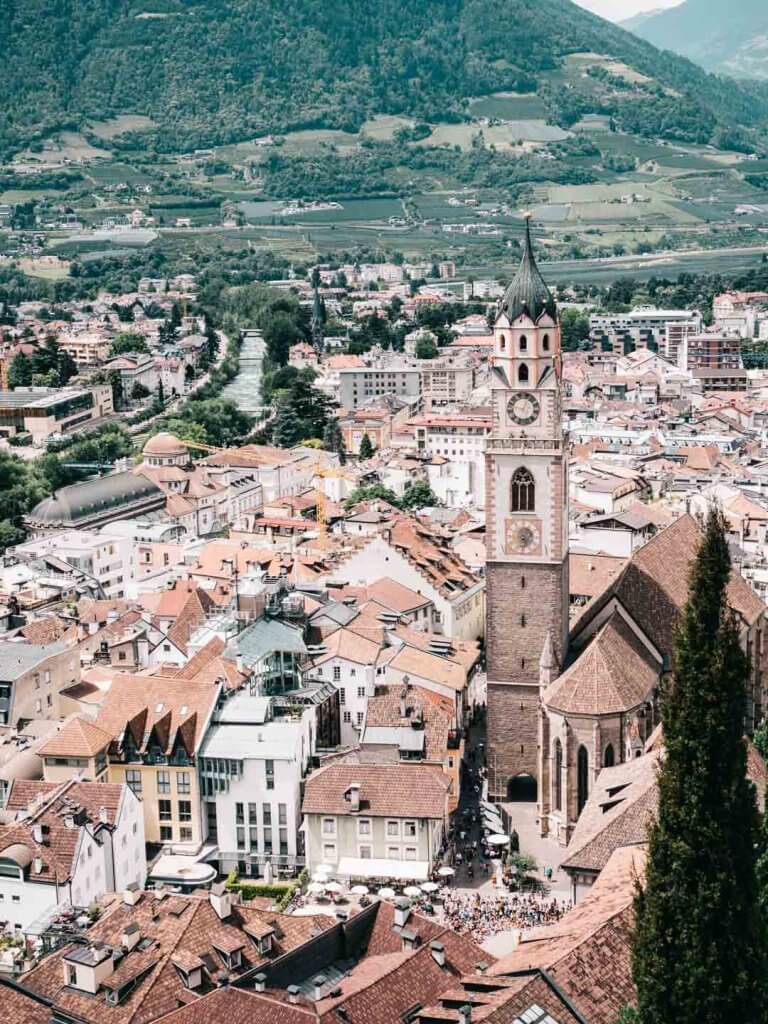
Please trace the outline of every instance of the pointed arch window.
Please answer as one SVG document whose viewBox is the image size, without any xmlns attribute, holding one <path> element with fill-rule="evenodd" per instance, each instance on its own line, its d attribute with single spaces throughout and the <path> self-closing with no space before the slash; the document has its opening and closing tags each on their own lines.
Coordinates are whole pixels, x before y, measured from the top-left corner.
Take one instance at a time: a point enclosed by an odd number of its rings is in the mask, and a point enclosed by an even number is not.
<svg viewBox="0 0 768 1024">
<path fill-rule="evenodd" d="M 553 788 L 553 804 L 555 810 L 562 810 L 562 779 L 563 753 L 561 741 L 557 739 L 554 746 Z"/>
<path fill-rule="evenodd" d="M 580 814 L 586 804 L 589 793 L 589 763 L 588 752 L 585 746 L 579 746 L 577 757 L 577 802 L 578 814 Z"/>
<path fill-rule="evenodd" d="M 615 756 L 613 744 L 609 744 L 606 748 L 604 756 L 604 767 L 613 767 L 615 763 Z"/>
<path fill-rule="evenodd" d="M 550 349 L 550 339 L 548 334 L 544 334 L 542 341 L 542 347 L 543 351 L 548 352 Z"/>
<path fill-rule="evenodd" d="M 514 472 L 511 482 L 511 512 L 533 512 L 535 508 L 535 484 L 532 474 L 525 467 L 520 467 Z"/>
<path fill-rule="evenodd" d="M 523 363 L 519 366 L 518 373 L 518 382 L 526 384 L 529 382 L 529 370 L 527 365 Z"/>
<path fill-rule="evenodd" d="M 519 348 L 521 352 L 527 352 L 528 347 L 528 343 L 526 335 L 521 335 L 519 339 Z"/>
</svg>

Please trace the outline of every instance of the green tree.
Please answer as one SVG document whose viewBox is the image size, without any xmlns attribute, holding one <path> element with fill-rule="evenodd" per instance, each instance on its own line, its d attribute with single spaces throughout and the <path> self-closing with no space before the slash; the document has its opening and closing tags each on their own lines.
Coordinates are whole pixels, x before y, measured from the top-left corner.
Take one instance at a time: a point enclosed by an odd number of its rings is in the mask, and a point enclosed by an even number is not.
<svg viewBox="0 0 768 1024">
<path fill-rule="evenodd" d="M 572 309 L 563 309 L 560 314 L 562 350 L 566 352 L 578 350 L 583 342 L 589 338 L 590 328 L 589 315 L 583 311 Z"/>
<path fill-rule="evenodd" d="M 263 322 L 262 328 L 269 358 L 274 365 L 283 366 L 288 362 L 289 349 L 300 339 L 295 319 L 284 312 L 275 312 L 266 317 Z"/>
<path fill-rule="evenodd" d="M 395 493 L 390 489 L 379 483 L 356 488 L 345 501 L 345 508 L 349 510 L 359 503 L 365 501 L 382 500 L 387 502 L 395 507 L 399 507 L 399 502 Z"/>
<path fill-rule="evenodd" d="M 77 374 L 77 366 L 72 356 L 60 347 L 57 358 L 57 370 L 59 386 L 63 386 L 69 382 L 69 380 Z"/>
<path fill-rule="evenodd" d="M 151 393 L 147 387 L 139 381 L 136 381 L 133 385 L 131 391 L 131 398 L 134 400 L 140 400 L 148 397 Z"/>
<path fill-rule="evenodd" d="M 149 353 L 149 348 L 146 341 L 143 336 L 135 332 L 122 332 L 114 338 L 110 347 L 110 356 L 115 357 L 127 353 Z"/>
<path fill-rule="evenodd" d="M 427 507 L 434 507 L 439 505 L 439 500 L 430 487 L 425 481 L 416 481 L 409 486 L 407 486 L 400 502 L 400 507 L 406 510 L 411 510 L 415 511 Z"/>
<path fill-rule="evenodd" d="M 337 453 L 339 457 L 340 464 L 344 465 L 346 462 L 346 454 L 343 436 L 337 419 L 333 418 L 328 420 L 323 436 L 323 445 L 326 450 Z"/>
<path fill-rule="evenodd" d="M 297 442 L 296 420 L 289 392 L 281 392 L 277 400 L 275 414 L 271 429 L 272 442 L 276 447 L 289 448 Z"/>
<path fill-rule="evenodd" d="M 425 336 L 417 339 L 415 346 L 415 352 L 416 358 L 428 360 L 433 359 L 437 356 L 438 352 L 437 346 L 432 338 Z"/>
<path fill-rule="evenodd" d="M 763 923 L 759 914 L 755 856 L 758 834 L 756 794 L 746 775 L 746 750 L 743 729 L 748 663 L 741 646 L 737 621 L 726 600 L 731 565 L 722 513 L 711 508 L 690 574 L 688 600 L 675 635 L 674 675 L 662 688 L 662 712 L 666 753 L 659 770 L 659 813 L 649 835 L 649 852 L 645 882 L 637 891 L 633 960 L 640 1024 L 723 1024 L 727 1021 L 759 1021 L 764 1019 L 766 961 Z"/>
<path fill-rule="evenodd" d="M 366 460 L 371 458 L 374 453 L 374 448 L 369 434 L 366 431 L 361 439 L 359 447 L 359 456 L 360 460 Z"/>
<path fill-rule="evenodd" d="M 31 360 L 20 351 L 11 362 L 8 373 L 8 380 L 10 389 L 13 390 L 18 387 L 27 387 L 32 384 L 33 368 Z"/>
</svg>

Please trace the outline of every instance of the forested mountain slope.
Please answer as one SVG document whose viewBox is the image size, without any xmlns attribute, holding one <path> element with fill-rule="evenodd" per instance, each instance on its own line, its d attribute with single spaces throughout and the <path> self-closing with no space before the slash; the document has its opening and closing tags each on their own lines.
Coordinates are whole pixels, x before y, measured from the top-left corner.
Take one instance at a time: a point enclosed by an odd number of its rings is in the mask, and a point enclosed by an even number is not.
<svg viewBox="0 0 768 1024">
<path fill-rule="evenodd" d="M 371 113 L 406 113 L 428 121 L 463 117 L 465 98 L 502 90 L 535 90 L 542 72 L 554 70 L 567 52 L 591 51 L 611 56 L 654 78 L 659 85 L 657 96 L 618 98 L 618 106 L 640 102 L 639 119 L 649 134 L 660 133 L 673 121 L 698 127 L 699 137 L 714 133 L 720 125 L 753 127 L 768 124 L 768 86 L 743 86 L 709 76 L 683 59 L 660 53 L 647 43 L 564 0 L 350 0 L 333 4 L 323 0 L 71 0 L 6 0 L 3 6 L 3 73 L 0 77 L 0 153 L 54 129 L 120 113 L 145 114 L 157 121 L 156 146 L 171 150 L 231 141 L 270 131 L 312 126 L 356 128 Z M 568 105 L 555 97 L 554 110 Z"/>
</svg>

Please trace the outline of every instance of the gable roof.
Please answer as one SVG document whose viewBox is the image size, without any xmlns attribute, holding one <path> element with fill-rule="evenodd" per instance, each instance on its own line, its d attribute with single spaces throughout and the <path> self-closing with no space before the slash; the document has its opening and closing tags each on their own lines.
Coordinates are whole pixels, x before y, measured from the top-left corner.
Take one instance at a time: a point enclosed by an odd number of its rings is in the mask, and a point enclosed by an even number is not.
<svg viewBox="0 0 768 1024">
<path fill-rule="evenodd" d="M 701 531 L 691 515 L 684 515 L 654 537 L 644 546 L 636 551 L 617 578 L 601 594 L 588 604 L 571 631 L 572 638 L 577 638 L 601 610 L 615 597 L 652 642 L 671 662 L 674 645 L 674 627 L 688 599 L 690 568 L 701 539 Z M 728 602 L 747 626 L 753 624 L 767 608 L 746 580 L 737 571 L 732 570 L 728 588 Z"/>
<path fill-rule="evenodd" d="M 443 819 L 446 814 L 446 802 L 451 781 L 435 767 L 421 764 L 357 764 L 333 763 L 315 771 L 306 781 L 303 808 L 305 814 L 309 813 L 346 815 L 352 813 L 345 795 L 351 786 L 360 785 L 360 815 Z"/>
<path fill-rule="evenodd" d="M 608 715 L 631 711 L 643 703 L 658 683 L 662 666 L 640 640 L 619 612 L 615 612 L 573 663 L 544 691 L 543 700 L 546 706 L 565 714 L 584 715 Z"/>
</svg>

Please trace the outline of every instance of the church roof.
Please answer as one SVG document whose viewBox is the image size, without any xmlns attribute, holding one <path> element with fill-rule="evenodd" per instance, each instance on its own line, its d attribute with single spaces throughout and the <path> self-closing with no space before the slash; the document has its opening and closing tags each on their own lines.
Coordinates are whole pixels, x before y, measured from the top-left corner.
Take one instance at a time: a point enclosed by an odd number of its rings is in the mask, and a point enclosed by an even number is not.
<svg viewBox="0 0 768 1024">
<path fill-rule="evenodd" d="M 556 304 L 538 268 L 534 255 L 530 229 L 530 219 L 527 219 L 523 254 L 517 273 L 502 298 L 501 309 L 512 321 L 521 315 L 527 315 L 536 323 L 546 311 L 556 322 L 557 318 Z"/>
<path fill-rule="evenodd" d="M 571 632 L 575 639 L 609 601 L 615 597 L 652 642 L 671 663 L 674 647 L 674 627 L 688 599 L 690 567 L 701 539 L 701 532 L 695 520 L 690 515 L 684 515 L 659 533 L 634 554 L 618 577 L 612 581 L 604 592 L 589 603 Z M 727 593 L 729 603 L 746 625 L 752 625 L 765 610 L 765 606 L 748 582 L 736 571 L 732 570 Z"/>
<path fill-rule="evenodd" d="M 658 682 L 661 666 L 642 643 L 619 612 L 615 612 L 573 664 L 544 692 L 543 701 L 548 708 L 567 714 L 582 715 L 601 715 L 616 714 L 632 710 L 644 702 Z"/>
</svg>

